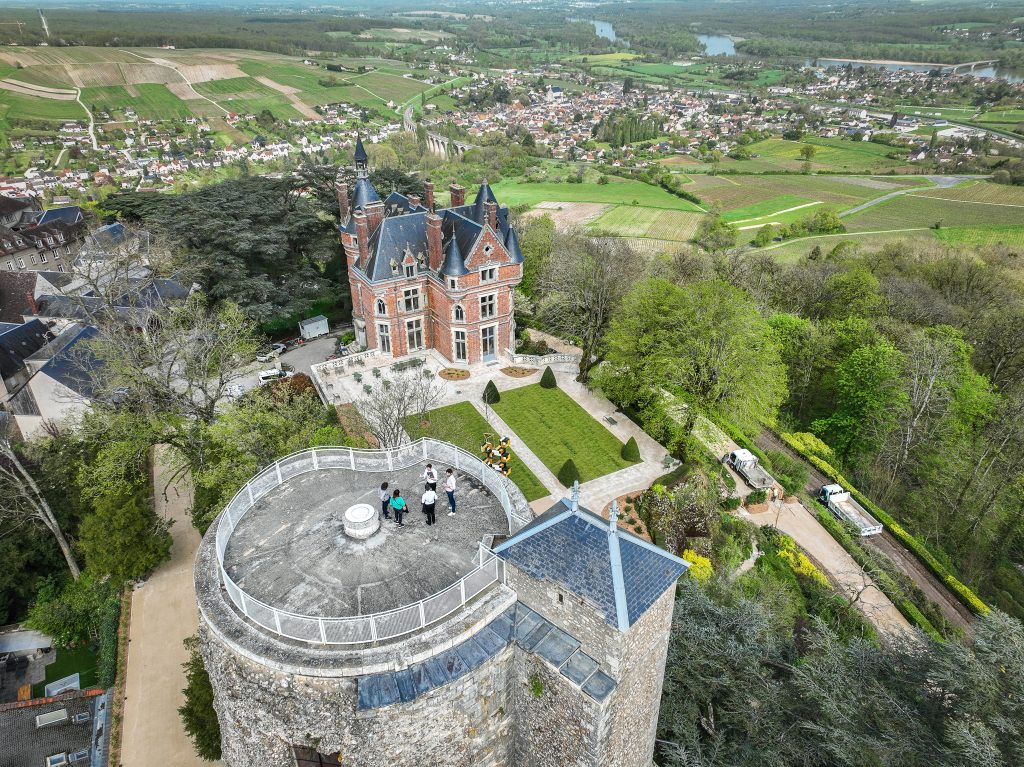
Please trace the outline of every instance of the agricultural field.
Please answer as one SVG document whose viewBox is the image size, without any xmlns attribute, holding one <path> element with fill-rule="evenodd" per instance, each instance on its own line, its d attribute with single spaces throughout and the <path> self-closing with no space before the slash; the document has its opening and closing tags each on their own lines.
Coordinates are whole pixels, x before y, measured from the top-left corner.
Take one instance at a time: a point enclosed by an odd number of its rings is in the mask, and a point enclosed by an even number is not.
<svg viewBox="0 0 1024 767">
<path fill-rule="evenodd" d="M 704 214 L 694 212 L 625 206 L 617 206 L 590 223 L 588 228 L 595 233 L 600 233 L 622 238 L 640 238 L 664 241 L 685 242 L 691 240 L 696 233 Z"/>
<path fill-rule="evenodd" d="M 903 184 L 884 179 L 875 179 L 867 177 L 784 175 L 752 176 L 724 174 L 714 176 L 693 174 L 693 187 L 687 186 L 687 190 L 699 196 L 705 204 L 718 206 L 728 217 L 735 210 L 758 210 L 758 206 L 769 205 L 779 197 L 799 198 L 805 202 L 815 201 L 845 209 L 890 192 L 903 188 Z M 792 206 L 784 205 L 774 210 L 782 210 Z"/>
<path fill-rule="evenodd" d="M 81 120 L 86 118 L 85 110 L 75 101 L 69 101 L 39 98 L 10 92 L 5 90 L 0 90 L 0 127 L 6 131 L 9 125 L 7 121 L 12 119 L 50 121 Z"/>
<path fill-rule="evenodd" d="M 844 223 L 849 231 L 867 231 L 890 230 L 920 227 L 931 227 L 938 224 L 942 227 L 985 226 L 1024 226 L 1024 207 L 1005 204 L 995 204 L 930 196 L 924 192 L 898 196 L 844 219 Z M 940 190 L 948 193 L 956 190 Z"/>
<path fill-rule="evenodd" d="M 952 188 L 923 190 L 912 194 L 942 199 L 994 205 L 1003 205 L 1024 208 L 1024 187 L 998 184 L 980 181 L 966 183 Z M 1021 219 L 1024 223 L 1024 212 L 1020 212 Z"/>
<path fill-rule="evenodd" d="M 934 231 L 934 235 L 940 240 L 951 245 L 962 245 L 974 247 L 1002 245 L 1019 248 L 1024 248 L 1024 225 L 1019 226 L 985 226 L 945 228 Z"/>
<path fill-rule="evenodd" d="M 104 111 L 113 116 L 117 113 L 123 114 L 126 109 L 131 108 L 143 119 L 161 120 L 182 119 L 193 114 L 186 103 L 171 92 L 165 84 L 144 83 L 128 86 L 94 87 L 82 89 L 81 99 L 93 112 Z"/>
<path fill-rule="evenodd" d="M 626 52 L 615 52 L 611 53 L 588 55 L 574 55 L 565 58 L 569 61 L 580 62 L 584 60 L 590 64 L 614 64 L 639 58 L 640 55 Z"/>
<path fill-rule="evenodd" d="M 749 219 L 756 219 L 775 214 L 793 208 L 807 206 L 815 202 L 799 196 L 786 194 L 774 197 L 752 204 L 735 208 L 723 214 L 722 219 L 731 223 L 743 222 Z"/>
<path fill-rule="evenodd" d="M 544 201 L 589 202 L 619 205 L 632 203 L 639 207 L 662 208 L 685 211 L 700 212 L 699 208 L 692 203 L 677 197 L 660 188 L 638 181 L 609 177 L 609 184 L 600 184 L 588 182 L 578 184 L 561 182 L 526 183 L 518 179 L 506 179 L 492 186 L 494 193 L 502 202 L 511 206 L 520 205 L 532 206 Z"/>
<path fill-rule="evenodd" d="M 760 172 L 778 170 L 797 172 L 803 167 L 804 161 L 799 154 L 804 145 L 813 145 L 817 151 L 809 163 L 812 171 L 860 173 L 876 173 L 884 171 L 913 172 L 914 168 L 903 159 L 904 151 L 896 148 L 870 142 L 854 142 L 849 140 L 808 137 L 800 142 L 771 138 L 748 145 L 747 149 L 758 157 L 747 160 L 727 160 L 722 163 L 722 170 Z M 893 153 L 901 155 L 900 159 L 893 159 L 887 156 Z"/>
<path fill-rule="evenodd" d="M 924 228 L 916 228 L 911 230 L 875 233 L 852 233 L 816 236 L 798 239 L 767 247 L 762 250 L 781 263 L 792 263 L 807 255 L 813 248 L 818 247 L 826 254 L 838 246 L 845 243 L 853 247 L 854 252 L 861 249 L 875 250 L 889 244 L 908 241 L 913 242 L 932 243 L 936 241 L 935 230 Z"/>
</svg>

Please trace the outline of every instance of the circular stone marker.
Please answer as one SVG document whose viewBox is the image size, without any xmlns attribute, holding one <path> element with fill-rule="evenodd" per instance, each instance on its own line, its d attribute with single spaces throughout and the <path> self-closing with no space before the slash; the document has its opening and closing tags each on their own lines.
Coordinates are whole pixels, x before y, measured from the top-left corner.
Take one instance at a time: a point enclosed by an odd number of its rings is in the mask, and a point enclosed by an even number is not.
<svg viewBox="0 0 1024 767">
<path fill-rule="evenodd" d="M 344 513 L 344 520 L 343 524 L 345 533 L 350 537 L 357 539 L 365 539 L 376 533 L 380 526 L 380 521 L 376 509 L 367 503 L 359 503 L 348 508 Z"/>
</svg>

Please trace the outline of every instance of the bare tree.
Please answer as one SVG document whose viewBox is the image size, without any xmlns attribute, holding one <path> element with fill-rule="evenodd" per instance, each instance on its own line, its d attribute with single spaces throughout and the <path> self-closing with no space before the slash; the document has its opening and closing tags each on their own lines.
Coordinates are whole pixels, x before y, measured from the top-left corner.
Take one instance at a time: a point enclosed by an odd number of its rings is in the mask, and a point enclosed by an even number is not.
<svg viewBox="0 0 1024 767">
<path fill-rule="evenodd" d="M 70 545 L 44 495 L 13 447 L 7 433 L 8 424 L 5 418 L 0 436 L 0 522 L 5 533 L 13 530 L 24 524 L 41 524 L 51 533 L 63 553 L 72 576 L 76 581 L 80 576 L 80 571 L 72 553 Z"/>
<path fill-rule="evenodd" d="M 578 380 L 586 382 L 596 362 L 598 349 L 611 318 L 624 296 L 645 271 L 645 262 L 637 252 L 619 239 L 586 237 L 578 229 L 557 236 L 552 254 L 540 276 L 539 284 L 541 296 L 538 312 L 547 326 L 562 336 L 578 341 L 583 351 Z"/>
<path fill-rule="evenodd" d="M 407 370 L 392 373 L 381 379 L 355 403 L 382 448 L 398 447 L 407 440 L 404 423 L 407 418 L 414 416 L 423 417 L 444 394 L 444 385 L 432 372 L 425 370 L 418 372 Z"/>
</svg>

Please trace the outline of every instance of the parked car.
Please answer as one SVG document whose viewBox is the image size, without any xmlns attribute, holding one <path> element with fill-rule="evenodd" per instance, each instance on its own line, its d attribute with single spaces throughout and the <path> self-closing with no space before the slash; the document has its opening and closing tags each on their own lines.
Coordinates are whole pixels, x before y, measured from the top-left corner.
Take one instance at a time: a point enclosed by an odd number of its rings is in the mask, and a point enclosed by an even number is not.
<svg viewBox="0 0 1024 767">
<path fill-rule="evenodd" d="M 264 349 L 257 355 L 256 359 L 258 362 L 265 363 L 280 356 L 286 350 L 286 346 L 281 343 L 275 343 Z"/>
<path fill-rule="evenodd" d="M 263 384 L 285 378 L 291 378 L 296 374 L 292 371 L 288 370 L 281 370 L 274 368 L 262 371 L 258 375 L 259 383 Z"/>
</svg>

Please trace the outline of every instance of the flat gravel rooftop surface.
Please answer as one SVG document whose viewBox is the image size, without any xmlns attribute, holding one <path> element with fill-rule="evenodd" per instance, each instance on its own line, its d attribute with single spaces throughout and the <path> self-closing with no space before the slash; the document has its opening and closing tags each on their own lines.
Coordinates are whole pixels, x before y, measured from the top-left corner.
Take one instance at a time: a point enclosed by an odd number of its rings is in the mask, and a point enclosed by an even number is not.
<svg viewBox="0 0 1024 767">
<path fill-rule="evenodd" d="M 278 609 L 318 617 L 341 617 L 382 612 L 420 601 L 457 581 L 478 563 L 479 542 L 487 535 L 508 535 L 508 521 L 496 497 L 476 480 L 457 472 L 456 516 L 448 516 L 448 501 L 443 489 L 444 466 L 435 465 L 439 475 L 436 524 L 428 527 L 421 506 L 423 464 L 390 473 L 358 472 L 345 469 L 328 469 L 302 474 L 288 480 L 267 494 L 238 522 L 225 550 L 224 565 L 231 578 L 248 594 Z M 384 481 L 401 490 L 408 505 L 404 528 L 382 518 L 380 530 L 363 542 L 347 537 L 343 530 L 343 512 L 355 503 L 369 503 L 380 515 L 379 486 Z"/>
</svg>

